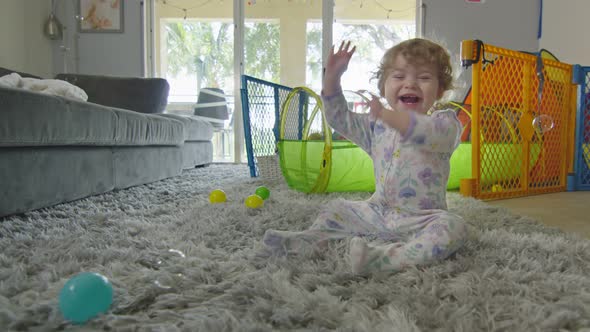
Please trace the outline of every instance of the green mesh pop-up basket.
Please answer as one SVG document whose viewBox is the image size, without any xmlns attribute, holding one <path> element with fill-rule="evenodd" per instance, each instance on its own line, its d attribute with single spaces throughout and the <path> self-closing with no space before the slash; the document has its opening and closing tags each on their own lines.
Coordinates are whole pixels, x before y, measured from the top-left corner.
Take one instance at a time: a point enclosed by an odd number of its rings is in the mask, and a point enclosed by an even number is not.
<svg viewBox="0 0 590 332">
<path fill-rule="evenodd" d="M 323 110 L 321 98 L 310 89 L 303 87 L 297 87 L 292 90 L 283 104 L 280 123 L 278 147 L 280 159 L 280 166 L 286 181 L 290 187 L 299 191 L 310 193 L 327 192 L 339 192 L 374 191 L 375 183 L 372 160 L 361 148 L 347 140 L 333 140 L 333 132 L 326 120 Z M 289 139 L 287 134 L 288 130 L 286 126 L 290 117 L 297 116 L 293 113 L 298 108 L 290 106 L 300 95 L 304 95 L 304 114 L 309 114 L 303 128 L 301 139 Z M 311 113 L 308 108 L 312 108 Z"/>
</svg>

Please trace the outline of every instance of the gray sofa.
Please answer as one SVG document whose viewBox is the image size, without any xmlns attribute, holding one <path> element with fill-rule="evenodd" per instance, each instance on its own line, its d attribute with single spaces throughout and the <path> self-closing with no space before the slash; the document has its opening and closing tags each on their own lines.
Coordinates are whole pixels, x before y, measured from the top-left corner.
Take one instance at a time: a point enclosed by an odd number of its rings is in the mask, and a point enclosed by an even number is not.
<svg viewBox="0 0 590 332">
<path fill-rule="evenodd" d="M 166 105 L 169 87 L 165 79 L 129 78 L 83 75 L 61 74 L 55 78 L 66 80 L 82 88 L 88 95 L 88 103 L 21 89 L 0 87 L 0 217 L 45 207 L 115 190 L 143 184 L 179 175 L 185 169 L 212 163 L 212 146 L 213 126 L 208 122 L 195 118 L 163 113 Z M 0 67 L 0 77 L 12 71 Z M 35 77 L 21 72 L 25 76 Z"/>
</svg>

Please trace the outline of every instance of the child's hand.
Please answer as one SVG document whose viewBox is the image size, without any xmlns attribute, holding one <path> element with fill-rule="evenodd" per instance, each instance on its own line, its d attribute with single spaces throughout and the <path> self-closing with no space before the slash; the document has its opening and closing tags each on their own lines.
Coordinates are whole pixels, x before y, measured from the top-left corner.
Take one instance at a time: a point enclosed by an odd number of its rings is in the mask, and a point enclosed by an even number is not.
<svg viewBox="0 0 590 332">
<path fill-rule="evenodd" d="M 325 75 L 331 77 L 341 77 L 344 72 L 346 71 L 350 60 L 356 49 L 356 46 L 350 48 L 351 43 L 349 40 L 346 44 L 343 40 L 337 52 L 335 54 L 333 45 L 327 60 L 326 70 Z"/>
<path fill-rule="evenodd" d="M 350 59 L 355 51 L 356 47 L 350 48 L 350 41 L 346 42 L 342 42 L 337 52 L 334 54 L 334 46 L 332 46 L 327 62 L 324 74 L 323 87 L 323 94 L 330 96 L 336 93 L 341 92 L 340 79 L 342 75 L 347 69 Z"/>
<path fill-rule="evenodd" d="M 373 118 L 377 119 L 381 118 L 383 113 L 384 107 L 377 96 L 371 94 L 372 97 L 368 104 L 370 109 L 370 114 Z"/>
</svg>

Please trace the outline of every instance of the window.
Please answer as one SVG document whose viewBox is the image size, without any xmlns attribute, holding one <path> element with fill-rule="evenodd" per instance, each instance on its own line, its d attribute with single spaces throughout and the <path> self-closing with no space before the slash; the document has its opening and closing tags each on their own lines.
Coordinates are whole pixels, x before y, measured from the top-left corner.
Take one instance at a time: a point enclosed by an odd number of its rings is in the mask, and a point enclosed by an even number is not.
<svg viewBox="0 0 590 332">
<path fill-rule="evenodd" d="M 347 71 L 342 78 L 343 90 L 363 90 L 376 91 L 376 82 L 372 80 L 373 74 L 377 69 L 381 59 L 386 50 L 400 42 L 415 36 L 415 24 L 404 22 L 384 22 L 374 21 L 370 23 L 349 20 L 344 23 L 338 22 L 333 24 L 333 41 L 336 47 L 343 41 L 349 41 L 357 47 Z M 322 61 L 321 57 L 322 33 L 322 22 L 307 22 L 307 54 L 306 85 L 317 91 L 321 90 Z"/>
<path fill-rule="evenodd" d="M 358 48 L 347 73 L 342 80 L 344 89 L 353 90 L 365 89 L 375 91 L 376 83 L 370 80 L 385 50 L 396 43 L 415 35 L 416 0 L 330 0 L 312 1 L 306 0 L 280 1 L 214 0 L 197 3 L 191 0 L 153 0 L 153 26 L 148 27 L 153 33 L 152 40 L 145 45 L 153 45 L 151 64 L 155 76 L 166 78 L 171 86 L 167 111 L 193 114 L 201 87 L 214 87 L 222 89 L 226 95 L 230 117 L 216 133 L 214 139 L 214 161 L 244 162 L 243 136 L 235 137 L 233 117 L 236 111 L 234 103 L 240 100 L 235 72 L 238 68 L 248 75 L 292 87 L 306 85 L 319 93 L 321 86 L 324 48 L 332 46 L 322 39 L 324 27 L 332 27 L 332 42 L 337 43 L 343 40 L 351 40 Z M 244 39 L 236 42 L 234 38 L 234 16 L 244 20 Z M 234 45 L 243 45 L 243 63 L 238 65 Z M 234 10 L 243 10 L 240 14 L 234 15 Z M 328 8 L 333 8 L 332 12 L 324 12 Z"/>
<path fill-rule="evenodd" d="M 224 91 L 230 116 L 216 131 L 213 139 L 214 149 L 214 162 L 233 162 L 233 114 L 235 107 L 233 61 L 233 24 L 228 20 L 162 19 L 161 53 L 163 54 L 161 64 L 161 75 L 166 78 L 170 85 L 168 112 L 192 115 L 202 88 L 218 88 Z M 253 20 L 245 23 L 245 73 L 270 81 L 278 81 L 280 72 L 279 35 L 279 27 L 276 21 Z"/>
<path fill-rule="evenodd" d="M 163 77 L 167 79 L 170 85 L 169 103 L 186 103 L 193 104 L 197 102 L 198 93 L 202 87 L 208 87 L 221 88 L 225 91 L 233 91 L 233 26 L 231 21 L 203 21 L 192 19 L 183 20 L 173 19 L 164 19 L 162 26 L 164 30 L 162 42 L 162 53 L 164 53 L 161 72 Z"/>
</svg>

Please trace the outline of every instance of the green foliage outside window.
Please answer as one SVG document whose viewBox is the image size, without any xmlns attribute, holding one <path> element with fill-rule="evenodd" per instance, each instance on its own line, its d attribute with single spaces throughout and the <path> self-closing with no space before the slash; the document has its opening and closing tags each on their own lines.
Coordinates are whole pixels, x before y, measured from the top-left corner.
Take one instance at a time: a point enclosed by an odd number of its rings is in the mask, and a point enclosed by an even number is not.
<svg viewBox="0 0 590 332">
<path fill-rule="evenodd" d="M 234 56 L 233 45 L 233 24 L 229 23 L 215 22 L 184 21 L 167 23 L 165 26 L 168 38 L 166 39 L 167 61 L 167 74 L 174 76 L 184 73 L 194 74 L 200 81 L 200 86 L 217 87 L 222 87 L 227 91 L 231 91 L 233 84 L 233 62 Z M 245 73 L 271 81 L 278 82 L 280 75 L 279 30 L 278 24 L 268 23 L 245 23 L 245 60 L 244 67 Z"/>
</svg>

